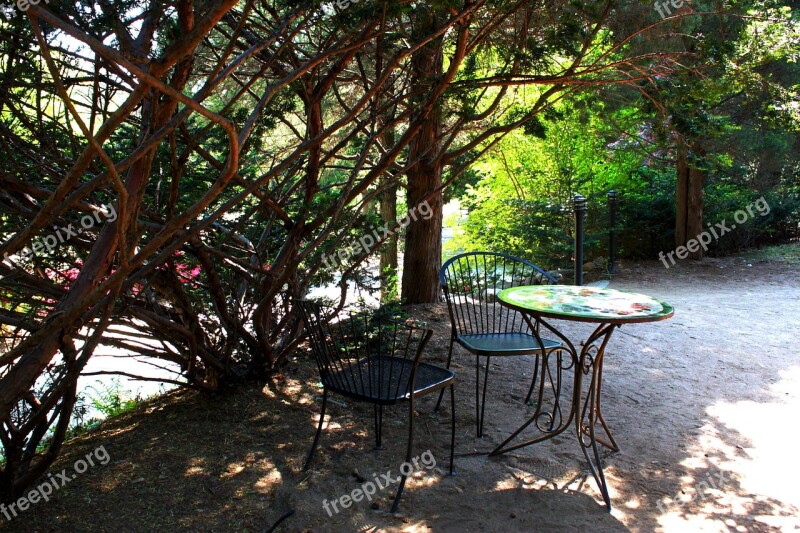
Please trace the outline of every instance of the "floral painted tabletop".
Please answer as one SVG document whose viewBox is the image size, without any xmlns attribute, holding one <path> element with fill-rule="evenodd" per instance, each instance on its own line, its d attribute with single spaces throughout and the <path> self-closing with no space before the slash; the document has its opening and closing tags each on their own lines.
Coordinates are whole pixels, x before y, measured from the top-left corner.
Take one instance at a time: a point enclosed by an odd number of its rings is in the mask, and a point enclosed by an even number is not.
<svg viewBox="0 0 800 533">
<path fill-rule="evenodd" d="M 664 302 L 645 295 L 595 287 L 560 285 L 524 286 L 509 288 L 497 293 L 500 301 L 511 307 L 551 317 L 594 322 L 640 322 L 661 320 L 671 317 L 675 311 L 672 306 Z"/>
</svg>

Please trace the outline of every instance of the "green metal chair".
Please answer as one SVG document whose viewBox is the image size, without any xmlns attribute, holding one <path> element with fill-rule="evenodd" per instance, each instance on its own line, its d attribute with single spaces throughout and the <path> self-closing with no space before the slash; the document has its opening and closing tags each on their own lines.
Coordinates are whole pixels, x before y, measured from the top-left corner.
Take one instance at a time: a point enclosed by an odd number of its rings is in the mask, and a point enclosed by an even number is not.
<svg viewBox="0 0 800 533">
<path fill-rule="evenodd" d="M 556 284 L 556 280 L 542 269 L 525 260 L 504 254 L 488 252 L 470 252 L 455 256 L 444 264 L 440 272 L 440 283 L 445 295 L 452 327 L 447 364 L 450 369 L 454 343 L 457 343 L 476 356 L 476 419 L 478 437 L 482 437 L 490 363 L 491 357 L 535 355 L 533 379 L 525 402 L 529 402 L 537 381 L 541 357 L 561 349 L 562 343 L 542 337 L 541 345 L 530 330 L 528 323 L 519 312 L 504 307 L 497 298 L 497 293 L 503 289 L 515 286 Z M 485 357 L 486 361 L 482 392 L 480 385 L 480 357 Z M 556 384 L 560 388 L 560 378 Z"/>
</svg>

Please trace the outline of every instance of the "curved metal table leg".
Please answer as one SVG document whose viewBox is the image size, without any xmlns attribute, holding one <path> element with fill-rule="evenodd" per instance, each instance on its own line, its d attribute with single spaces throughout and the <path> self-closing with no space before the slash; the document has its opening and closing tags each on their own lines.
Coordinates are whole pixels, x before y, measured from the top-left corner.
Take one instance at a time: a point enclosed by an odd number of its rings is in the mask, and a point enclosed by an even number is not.
<svg viewBox="0 0 800 533">
<path fill-rule="evenodd" d="M 582 348 L 579 370 L 576 375 L 581 382 L 584 375 L 591 375 L 585 401 L 581 405 L 580 401 L 582 396 L 579 385 L 576 389 L 576 407 L 580 407 L 580 413 L 575 420 L 576 433 L 584 455 L 589 465 L 590 470 L 600 490 L 608 511 L 611 512 L 611 501 L 599 451 L 598 444 L 603 445 L 615 451 L 620 451 L 601 413 L 600 406 L 603 361 L 605 348 L 617 324 L 600 324 Z M 597 436 L 595 429 L 599 423 L 610 442 L 605 441 Z M 599 341 L 599 346 L 594 345 Z"/>
</svg>

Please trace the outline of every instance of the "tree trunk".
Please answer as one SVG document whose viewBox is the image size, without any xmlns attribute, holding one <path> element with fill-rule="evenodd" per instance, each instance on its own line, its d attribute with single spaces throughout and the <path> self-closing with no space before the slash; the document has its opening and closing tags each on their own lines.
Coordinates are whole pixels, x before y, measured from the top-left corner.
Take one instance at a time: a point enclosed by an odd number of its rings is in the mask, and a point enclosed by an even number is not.
<svg viewBox="0 0 800 533">
<path fill-rule="evenodd" d="M 431 215 L 429 219 L 418 217 L 417 221 L 412 221 L 408 227 L 403 266 L 403 276 L 401 296 L 409 304 L 437 302 L 439 292 L 438 275 L 441 264 L 442 245 L 441 240 L 443 202 L 441 193 L 437 193 L 432 199 L 428 200 Z M 441 168 L 438 164 L 430 165 L 417 164 L 414 172 L 409 171 L 408 196 L 408 203 L 411 209 L 425 202 L 430 192 L 441 185 Z M 426 137 L 431 139 L 431 143 L 435 142 L 434 137 Z"/>
<path fill-rule="evenodd" d="M 441 264 L 441 238 L 443 201 L 441 192 L 431 195 L 442 185 L 442 162 L 440 156 L 442 127 L 441 108 L 437 105 L 424 118 L 421 127 L 409 144 L 408 160 L 413 164 L 408 170 L 407 202 L 410 213 L 416 214 L 420 205 L 427 202 L 430 208 L 423 208 L 423 213 L 431 213 L 427 219 L 421 216 L 411 217 L 407 230 L 404 257 L 401 297 L 409 304 L 436 302 L 439 294 L 438 275 Z M 412 87 L 416 87 L 419 95 L 413 103 L 418 104 L 424 101 L 442 75 L 443 69 L 442 39 L 436 39 L 418 51 L 412 56 Z M 436 14 L 430 10 L 421 10 L 419 33 L 423 34 L 436 27 Z M 425 113 L 424 109 L 417 105 L 417 113 Z"/>
<path fill-rule="evenodd" d="M 703 231 L 703 171 L 689 160 L 687 147 L 681 142 L 678 147 L 678 154 L 676 167 L 677 173 L 676 204 L 676 222 L 675 241 L 676 247 L 686 246 L 687 242 L 699 236 Z M 689 258 L 697 260 L 702 259 L 704 250 L 699 248 L 694 252 L 689 251 Z M 694 152 L 700 156 L 704 155 L 700 149 Z"/>
</svg>

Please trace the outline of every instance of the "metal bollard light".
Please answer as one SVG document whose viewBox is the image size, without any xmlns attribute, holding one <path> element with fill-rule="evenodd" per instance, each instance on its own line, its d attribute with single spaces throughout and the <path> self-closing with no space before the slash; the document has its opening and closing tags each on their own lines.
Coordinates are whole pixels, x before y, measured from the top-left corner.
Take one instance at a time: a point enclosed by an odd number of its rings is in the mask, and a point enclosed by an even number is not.
<svg viewBox="0 0 800 533">
<path fill-rule="evenodd" d="M 578 194 L 574 196 L 575 228 L 575 285 L 579 286 L 583 285 L 583 232 L 584 219 L 587 208 L 587 199 L 583 196 Z"/>
</svg>

